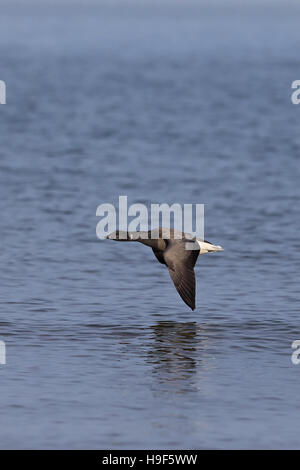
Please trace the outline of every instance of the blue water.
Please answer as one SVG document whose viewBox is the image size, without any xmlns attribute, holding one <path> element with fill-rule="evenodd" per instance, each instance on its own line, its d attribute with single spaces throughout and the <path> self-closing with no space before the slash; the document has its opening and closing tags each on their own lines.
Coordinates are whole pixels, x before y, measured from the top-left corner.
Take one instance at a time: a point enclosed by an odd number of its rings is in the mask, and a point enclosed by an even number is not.
<svg viewBox="0 0 300 470">
<path fill-rule="evenodd" d="M 291 82 L 300 78 L 299 55 L 299 9 L 278 1 L 279 6 L 259 7 L 168 6 L 104 7 L 2 7 L 0 22 L 0 78 L 7 84 L 7 105 L 0 105 L 0 267 L 0 339 L 6 343 L 7 364 L 0 366 L 0 440 L 1 448 L 299 448 L 300 388 L 300 367 L 291 363 L 291 343 L 300 338 L 299 305 L 300 232 L 299 201 L 300 106 L 291 105 Z M 156 261 L 151 250 L 144 246 L 96 239 L 96 207 L 104 202 L 117 204 L 119 195 L 127 195 L 129 203 L 205 203 L 205 238 L 226 248 L 224 252 L 199 257 L 197 265 L 197 309 L 191 312 L 177 295 L 166 268 Z"/>
</svg>

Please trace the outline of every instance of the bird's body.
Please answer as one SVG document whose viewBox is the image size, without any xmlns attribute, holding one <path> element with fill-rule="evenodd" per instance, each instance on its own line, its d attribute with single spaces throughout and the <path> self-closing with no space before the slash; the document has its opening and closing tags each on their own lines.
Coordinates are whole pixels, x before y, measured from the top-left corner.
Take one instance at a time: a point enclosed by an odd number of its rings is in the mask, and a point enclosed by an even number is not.
<svg viewBox="0 0 300 470">
<path fill-rule="evenodd" d="M 210 252 L 222 251 L 221 247 L 212 244 L 206 241 L 197 239 L 188 234 L 171 229 L 160 228 L 149 231 L 133 232 L 115 231 L 106 238 L 118 241 L 136 241 L 144 244 L 152 248 L 154 254 L 159 262 L 167 266 L 171 277 L 178 292 L 185 303 L 193 310 L 195 309 L 195 298 L 196 286 L 194 268 L 199 255 Z"/>
</svg>

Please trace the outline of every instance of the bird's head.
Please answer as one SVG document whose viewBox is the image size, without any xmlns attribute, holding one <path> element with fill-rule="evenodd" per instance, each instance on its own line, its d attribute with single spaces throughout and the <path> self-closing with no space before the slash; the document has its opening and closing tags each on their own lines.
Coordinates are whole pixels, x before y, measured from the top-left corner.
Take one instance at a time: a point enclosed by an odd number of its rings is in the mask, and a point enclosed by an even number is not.
<svg viewBox="0 0 300 470">
<path fill-rule="evenodd" d="M 106 237 L 107 239 L 119 241 L 128 241 L 132 240 L 132 238 L 129 232 L 117 230 L 113 232 Z"/>
</svg>

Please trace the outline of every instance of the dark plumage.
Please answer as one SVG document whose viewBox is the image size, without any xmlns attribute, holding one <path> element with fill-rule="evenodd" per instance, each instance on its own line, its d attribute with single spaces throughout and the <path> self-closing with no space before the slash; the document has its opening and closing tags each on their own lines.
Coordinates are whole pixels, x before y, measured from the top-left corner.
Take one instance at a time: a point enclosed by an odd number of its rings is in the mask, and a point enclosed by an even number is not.
<svg viewBox="0 0 300 470">
<path fill-rule="evenodd" d="M 213 245 L 207 241 L 203 241 L 190 237 L 186 234 L 170 229 L 161 228 L 150 231 L 136 232 L 115 231 L 106 238 L 118 241 L 136 241 L 144 244 L 152 248 L 154 254 L 159 262 L 167 266 L 171 277 L 176 288 L 183 301 L 193 310 L 195 309 L 195 296 L 196 286 L 194 268 L 199 255 L 200 254 L 217 251 L 222 251 L 222 247 Z M 187 243 L 189 243 L 189 249 L 187 249 Z"/>
</svg>

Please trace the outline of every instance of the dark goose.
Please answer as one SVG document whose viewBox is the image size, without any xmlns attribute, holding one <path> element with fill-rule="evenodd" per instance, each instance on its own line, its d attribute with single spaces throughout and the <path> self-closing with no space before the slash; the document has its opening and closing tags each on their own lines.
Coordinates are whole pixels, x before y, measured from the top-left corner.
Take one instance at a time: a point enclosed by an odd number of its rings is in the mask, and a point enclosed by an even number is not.
<svg viewBox="0 0 300 470">
<path fill-rule="evenodd" d="M 222 247 L 214 245 L 207 241 L 194 238 L 188 238 L 188 235 L 171 229 L 160 228 L 149 231 L 133 232 L 120 231 L 118 230 L 110 234 L 107 238 L 112 240 L 121 241 L 135 241 L 151 247 L 158 261 L 167 266 L 171 277 L 178 292 L 184 302 L 193 310 L 195 309 L 195 299 L 196 285 L 194 267 L 199 255 L 219 251 L 223 251 Z M 191 244 L 187 250 L 186 247 L 187 243 Z"/>
</svg>

